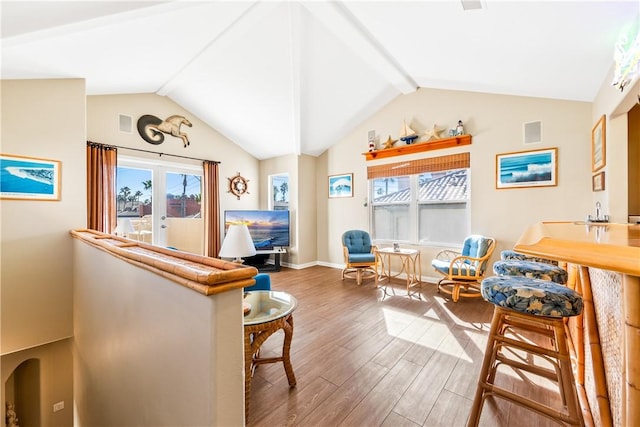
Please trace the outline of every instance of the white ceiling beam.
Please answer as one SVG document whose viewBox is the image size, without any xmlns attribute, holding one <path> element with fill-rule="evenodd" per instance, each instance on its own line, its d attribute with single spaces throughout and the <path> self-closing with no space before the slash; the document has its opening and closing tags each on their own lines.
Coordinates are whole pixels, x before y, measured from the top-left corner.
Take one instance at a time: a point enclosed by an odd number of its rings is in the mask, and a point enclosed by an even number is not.
<svg viewBox="0 0 640 427">
<path fill-rule="evenodd" d="M 341 4 L 337 2 L 300 2 L 304 7 L 350 47 L 357 54 L 383 76 L 403 94 L 413 93 L 419 86 L 400 65 L 396 59 L 384 49 L 373 35 L 358 21 L 356 17 Z"/>
<path fill-rule="evenodd" d="M 301 44 L 300 29 L 301 25 L 300 6 L 289 1 L 288 7 L 289 15 L 290 44 L 291 72 L 292 98 L 291 96 L 292 122 L 292 137 L 293 151 L 298 157 L 301 153 L 301 59 L 301 52 L 302 48 Z"/>
</svg>

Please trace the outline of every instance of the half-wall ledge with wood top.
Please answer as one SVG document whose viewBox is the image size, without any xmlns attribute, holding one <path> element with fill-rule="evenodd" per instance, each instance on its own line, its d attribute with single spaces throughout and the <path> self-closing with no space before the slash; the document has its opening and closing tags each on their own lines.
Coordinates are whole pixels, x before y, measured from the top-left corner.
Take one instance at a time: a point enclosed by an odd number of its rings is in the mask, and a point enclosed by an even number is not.
<svg viewBox="0 0 640 427">
<path fill-rule="evenodd" d="M 70 232 L 73 242 L 73 315 L 74 375 L 74 398 L 83 425 L 114 424 L 125 418 L 130 425 L 244 425 L 244 378 L 243 287 L 254 285 L 257 269 L 217 259 L 151 245 L 87 229 L 77 229 Z M 157 408 L 171 408 L 161 412 Z"/>
<path fill-rule="evenodd" d="M 72 236 L 137 266 L 151 271 L 205 295 L 212 295 L 232 289 L 241 288 L 253 285 L 256 281 L 252 278 L 258 273 L 256 268 L 217 259 L 155 246 L 88 229 L 71 230 Z"/>
</svg>

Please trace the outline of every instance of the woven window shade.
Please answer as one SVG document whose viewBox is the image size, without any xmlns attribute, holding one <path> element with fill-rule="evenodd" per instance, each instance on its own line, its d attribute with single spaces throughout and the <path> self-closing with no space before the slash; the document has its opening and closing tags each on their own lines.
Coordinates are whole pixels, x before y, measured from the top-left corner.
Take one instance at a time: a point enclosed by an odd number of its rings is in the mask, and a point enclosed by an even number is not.
<svg viewBox="0 0 640 427">
<path fill-rule="evenodd" d="M 433 172 L 446 170 L 466 168 L 470 167 L 470 152 L 416 160 L 404 162 L 373 166 L 367 168 L 367 178 L 371 179 L 397 176 L 412 175 L 427 172 Z"/>
</svg>

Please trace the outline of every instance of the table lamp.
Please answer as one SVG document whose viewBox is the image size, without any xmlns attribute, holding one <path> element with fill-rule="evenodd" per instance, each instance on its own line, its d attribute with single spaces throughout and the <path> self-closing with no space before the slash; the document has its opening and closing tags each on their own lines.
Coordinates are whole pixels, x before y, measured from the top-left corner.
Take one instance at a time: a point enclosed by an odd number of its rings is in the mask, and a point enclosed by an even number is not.
<svg viewBox="0 0 640 427">
<path fill-rule="evenodd" d="M 256 250 L 252 239 L 246 224 L 234 224 L 229 226 L 221 248 L 219 254 L 219 258 L 233 258 L 233 262 L 239 263 L 243 262 L 242 257 L 252 256 L 256 254 Z"/>
<path fill-rule="evenodd" d="M 133 226 L 129 218 L 125 218 L 123 219 L 118 219 L 116 227 L 113 233 L 117 236 L 124 237 L 128 237 L 136 231 Z"/>
</svg>

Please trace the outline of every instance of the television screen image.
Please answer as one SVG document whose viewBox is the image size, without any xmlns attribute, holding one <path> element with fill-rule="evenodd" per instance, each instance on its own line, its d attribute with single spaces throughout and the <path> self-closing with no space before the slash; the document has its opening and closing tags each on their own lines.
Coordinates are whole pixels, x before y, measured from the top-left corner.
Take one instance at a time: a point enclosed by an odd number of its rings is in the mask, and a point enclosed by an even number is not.
<svg viewBox="0 0 640 427">
<path fill-rule="evenodd" d="M 227 210 L 224 215 L 225 227 L 225 232 L 231 224 L 246 224 L 248 228 L 255 246 L 257 250 L 261 250 L 271 249 L 275 247 L 286 247 L 290 246 L 290 216 L 288 210 Z"/>
</svg>

